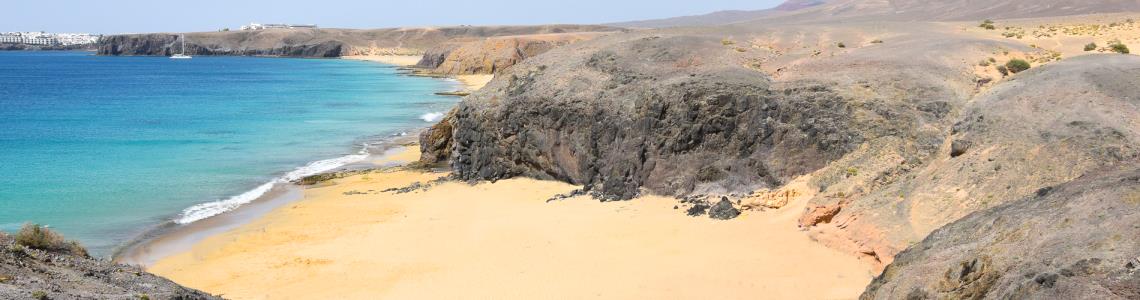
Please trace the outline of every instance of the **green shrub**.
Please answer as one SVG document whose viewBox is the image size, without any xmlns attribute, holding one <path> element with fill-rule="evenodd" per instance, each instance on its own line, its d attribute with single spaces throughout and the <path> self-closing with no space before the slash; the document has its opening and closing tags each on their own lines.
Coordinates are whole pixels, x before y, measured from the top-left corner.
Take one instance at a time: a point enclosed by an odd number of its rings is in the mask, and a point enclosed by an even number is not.
<svg viewBox="0 0 1140 300">
<path fill-rule="evenodd" d="M 30 248 L 52 252 L 66 253 L 85 257 L 89 256 L 87 250 L 75 241 L 67 241 L 59 234 L 52 230 L 37 224 L 30 223 L 26 223 L 16 235 L 15 240 L 16 244 Z"/>
<path fill-rule="evenodd" d="M 1093 51 L 1097 49 L 1099 47 L 1095 44 L 1097 43 L 1090 43 L 1084 46 L 1084 51 Z"/>
<path fill-rule="evenodd" d="M 1129 48 L 1124 44 L 1122 43 L 1114 43 L 1116 44 L 1112 44 L 1108 47 L 1114 52 L 1124 54 L 1129 54 L 1130 52 Z"/>
<path fill-rule="evenodd" d="M 1031 67 L 1030 63 L 1024 60 L 1020 59 L 1012 59 L 1007 62 L 1005 66 L 1009 72 L 1014 73 L 1018 73 L 1030 69 Z"/>
<path fill-rule="evenodd" d="M 993 21 L 987 19 L 980 24 L 979 27 L 982 28 L 989 30 L 995 30 L 996 28 Z"/>
<path fill-rule="evenodd" d="M 50 299 L 45 291 L 36 291 L 32 293 L 32 298 L 38 300 L 46 300 Z"/>
</svg>

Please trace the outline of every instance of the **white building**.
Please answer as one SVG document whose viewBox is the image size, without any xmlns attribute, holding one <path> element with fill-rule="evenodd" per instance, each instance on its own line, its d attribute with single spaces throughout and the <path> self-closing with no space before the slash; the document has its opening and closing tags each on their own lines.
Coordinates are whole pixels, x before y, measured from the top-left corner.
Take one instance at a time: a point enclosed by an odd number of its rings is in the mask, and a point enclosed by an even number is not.
<svg viewBox="0 0 1140 300">
<path fill-rule="evenodd" d="M 252 30 L 275 29 L 303 28 L 318 28 L 318 26 L 314 24 L 269 24 L 251 23 L 248 25 L 244 25 L 239 28 L 242 30 Z"/>
<path fill-rule="evenodd" d="M 49 46 L 56 45 L 64 45 L 62 46 L 81 44 L 89 44 L 97 42 L 100 36 L 96 35 L 81 33 L 57 33 L 35 32 L 6 32 L 0 34 L 0 43 L 24 44 L 33 45 L 45 45 Z"/>
</svg>

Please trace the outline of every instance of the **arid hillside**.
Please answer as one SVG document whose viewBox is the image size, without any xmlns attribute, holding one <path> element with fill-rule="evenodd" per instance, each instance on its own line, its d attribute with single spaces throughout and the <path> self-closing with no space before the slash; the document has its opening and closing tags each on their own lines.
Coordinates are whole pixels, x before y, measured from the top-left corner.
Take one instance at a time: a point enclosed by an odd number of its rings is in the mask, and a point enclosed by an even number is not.
<svg viewBox="0 0 1140 300">
<path fill-rule="evenodd" d="M 1140 2 L 1127 0 L 1048 0 L 1044 1 L 1034 0 L 979 1 L 965 0 L 935 0 L 931 1 L 913 0 L 791 0 L 771 9 L 748 11 L 724 11 L 701 15 L 616 23 L 610 25 L 637 28 L 655 28 L 723 25 L 750 22 L 765 22 L 771 24 L 851 22 L 856 21 L 909 21 L 918 22 L 941 21 L 963 21 L 989 19 L 1033 18 L 1123 12 L 1140 10 Z"/>
</svg>

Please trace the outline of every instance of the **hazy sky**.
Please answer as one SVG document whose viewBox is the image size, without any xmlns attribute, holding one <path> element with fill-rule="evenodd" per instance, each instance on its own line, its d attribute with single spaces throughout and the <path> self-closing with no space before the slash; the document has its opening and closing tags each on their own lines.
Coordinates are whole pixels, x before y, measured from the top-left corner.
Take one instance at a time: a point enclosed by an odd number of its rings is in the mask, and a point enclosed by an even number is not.
<svg viewBox="0 0 1140 300">
<path fill-rule="evenodd" d="M 434 0 L 371 1 L 359 0 L 340 1 L 288 0 L 196 0 L 192 1 L 130 0 L 4 0 L 0 5 L 3 15 L 0 19 L 0 31 L 34 31 L 112 33 L 173 31 L 211 31 L 226 27 L 235 28 L 250 22 L 269 23 L 314 23 L 327 28 L 373 28 L 433 25 L 502 25 L 568 23 L 591 24 L 701 14 L 721 10 L 752 10 L 773 7 L 784 0 L 633 0 L 568 0 L 554 1 L 532 0 L 484 0 L 480 1 Z"/>
</svg>

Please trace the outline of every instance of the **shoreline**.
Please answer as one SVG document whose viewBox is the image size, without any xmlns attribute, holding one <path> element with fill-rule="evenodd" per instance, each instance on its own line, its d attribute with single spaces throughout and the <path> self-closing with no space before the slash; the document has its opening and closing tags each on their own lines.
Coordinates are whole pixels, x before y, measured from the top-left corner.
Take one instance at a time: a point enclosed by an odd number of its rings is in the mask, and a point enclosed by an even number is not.
<svg viewBox="0 0 1140 300">
<path fill-rule="evenodd" d="M 423 56 L 411 55 L 354 55 L 352 56 L 341 56 L 340 59 L 375 62 L 402 67 L 414 67 Z M 493 79 L 494 74 L 472 74 L 460 75 L 438 74 L 438 76 L 455 80 L 464 86 L 464 90 L 459 92 L 470 93 L 480 89 Z"/>
<path fill-rule="evenodd" d="M 144 231 L 138 236 L 115 249 L 111 255 L 111 261 L 131 265 L 148 266 L 162 258 L 188 249 L 195 243 L 209 237 L 246 224 L 281 206 L 301 199 L 302 186 L 291 182 L 277 182 L 267 192 L 233 209 L 199 220 L 183 224 L 176 222 L 177 218 L 158 224 Z M 393 167 L 411 162 L 405 157 L 396 156 L 396 151 L 415 141 L 417 134 L 409 134 L 404 136 L 397 136 L 370 146 L 380 149 L 380 153 L 370 154 L 363 160 L 343 165 L 328 171 L 320 172 L 314 175 L 351 171 Z M 179 211 L 178 216 L 182 216 L 183 211 Z"/>
<path fill-rule="evenodd" d="M 277 182 L 272 184 L 266 192 L 247 202 L 221 213 L 183 224 L 178 222 L 178 218 L 184 218 L 185 210 L 177 212 L 174 219 L 160 223 L 142 231 L 139 235 L 112 250 L 110 257 L 111 261 L 133 265 L 148 266 L 161 259 L 175 253 L 188 250 L 192 245 L 204 239 L 253 221 L 277 207 L 299 200 L 299 190 L 304 187 L 290 182 Z M 390 151 L 403 147 L 407 144 L 418 142 L 419 133 L 428 127 L 422 127 L 412 130 L 408 130 L 405 135 L 392 136 L 364 148 L 380 148 L 381 154 L 371 153 L 363 160 L 342 165 L 333 169 L 312 174 L 317 175 L 348 171 L 391 167 L 409 162 L 391 159 Z M 344 59 L 378 62 L 391 65 L 410 62 L 414 65 L 420 56 L 360 56 L 340 57 Z M 443 78 L 456 81 L 469 89 L 476 89 L 480 88 L 458 78 Z M 218 202 L 219 200 L 198 204 L 201 205 Z"/>
<path fill-rule="evenodd" d="M 147 270 L 187 286 L 237 299 L 255 299 L 284 297 L 319 298 L 334 290 L 340 298 L 488 298 L 698 298 L 739 298 L 744 297 L 845 299 L 858 297 L 872 277 L 871 266 L 853 256 L 815 242 L 795 225 L 800 212 L 807 206 L 807 197 L 798 197 L 782 209 L 748 213 L 736 219 L 724 221 L 686 216 L 674 198 L 645 196 L 629 201 L 604 203 L 582 195 L 547 203 L 547 199 L 579 188 L 567 183 L 518 178 L 491 183 L 435 182 L 446 172 L 424 172 L 397 168 L 340 178 L 304 188 L 302 199 L 280 207 L 247 224 L 201 240 L 189 250 L 159 260 Z M 402 194 L 385 190 L 426 184 L 430 186 Z M 402 156 L 419 156 L 415 148 L 404 148 Z"/>
</svg>

